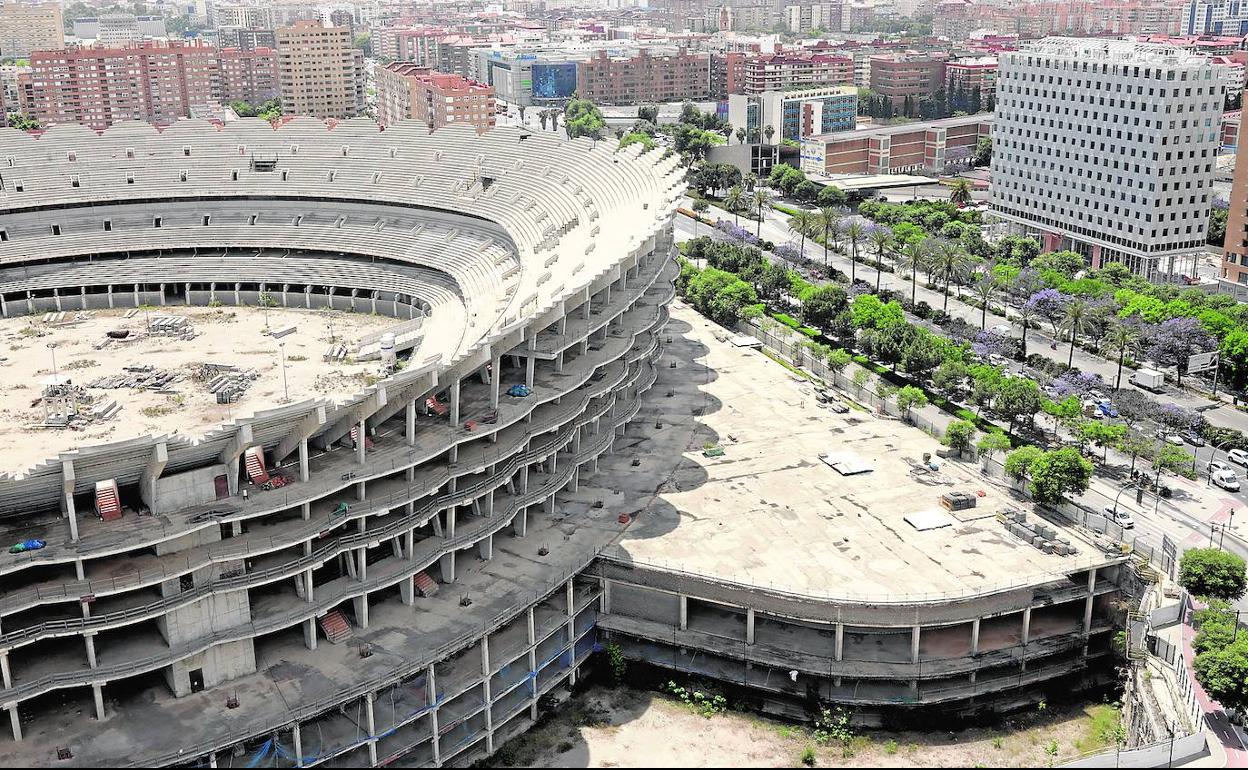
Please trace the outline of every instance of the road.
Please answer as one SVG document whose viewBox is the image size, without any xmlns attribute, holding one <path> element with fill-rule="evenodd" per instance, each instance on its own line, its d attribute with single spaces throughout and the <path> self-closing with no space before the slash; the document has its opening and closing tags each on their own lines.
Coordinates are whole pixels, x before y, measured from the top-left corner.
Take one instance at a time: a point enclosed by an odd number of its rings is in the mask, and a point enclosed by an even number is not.
<svg viewBox="0 0 1248 770">
<path fill-rule="evenodd" d="M 1162 395 L 1170 402 L 1188 409 L 1200 409 L 1210 424 L 1248 432 L 1248 415 L 1226 404 L 1217 405 L 1208 399 L 1168 386 Z M 948 313 L 975 326 L 981 326 L 982 310 L 957 300 L 957 287 L 952 289 L 947 302 L 942 292 L 927 289 L 920 281 L 914 293 L 918 301 L 924 301 L 934 308 L 947 308 Z M 1051 333 L 1042 328 L 1027 330 L 1027 350 L 1066 365 L 1069 355 L 1069 344 L 1057 343 L 1057 349 L 1053 350 L 1054 339 Z M 1083 372 L 1099 374 L 1105 382 L 1111 385 L 1116 381 L 1117 364 L 1076 347 L 1073 363 Z M 761 237 L 776 243 L 790 243 L 797 249 L 801 243 L 787 227 L 788 215 L 773 211 L 768 214 L 761 226 Z M 880 285 L 910 297 L 912 291 L 911 282 L 894 273 L 885 272 L 880 275 Z M 987 326 L 1009 325 L 1011 336 L 1021 337 L 1023 329 L 1014 319 L 1006 320 L 989 312 Z M 851 274 L 851 259 L 829 250 L 827 263 L 847 274 Z M 823 246 L 807 241 L 805 255 L 820 264 L 825 260 Z M 856 276 L 874 285 L 877 271 L 860 263 L 854 270 Z M 678 228 L 692 238 L 693 221 L 679 216 Z M 1127 380 L 1134 369 L 1124 366 L 1121 386 L 1135 388 Z M 727 216 L 726 212 L 712 208 L 708 217 Z M 757 223 L 742 219 L 743 225 L 755 229 Z M 710 227 L 699 226 L 699 234 L 708 234 Z M 861 254 L 866 255 L 869 249 L 862 246 Z M 692 201 L 686 198 L 683 205 L 691 205 Z M 866 218 L 857 218 L 865 224 Z"/>
</svg>

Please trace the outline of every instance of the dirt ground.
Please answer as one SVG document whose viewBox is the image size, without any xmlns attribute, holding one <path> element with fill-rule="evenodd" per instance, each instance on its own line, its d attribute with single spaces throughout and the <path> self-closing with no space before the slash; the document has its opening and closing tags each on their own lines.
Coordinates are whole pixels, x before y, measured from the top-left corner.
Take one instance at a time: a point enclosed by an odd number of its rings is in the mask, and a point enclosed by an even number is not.
<svg viewBox="0 0 1248 770">
<path fill-rule="evenodd" d="M 818 767 L 1045 767 L 1107 745 L 1105 730 L 1117 723 L 1117 711 L 1109 705 L 1051 706 L 1023 713 L 996 727 L 968 729 L 959 732 L 863 731 L 852 739 L 848 751 L 840 745 L 817 745 L 811 729 L 731 710 L 707 718 L 673 697 L 658 693 L 596 686 L 578 694 L 558 709 L 558 716 L 503 747 L 491 760 L 504 767 L 800 767 L 804 750 L 811 747 Z"/>
</svg>

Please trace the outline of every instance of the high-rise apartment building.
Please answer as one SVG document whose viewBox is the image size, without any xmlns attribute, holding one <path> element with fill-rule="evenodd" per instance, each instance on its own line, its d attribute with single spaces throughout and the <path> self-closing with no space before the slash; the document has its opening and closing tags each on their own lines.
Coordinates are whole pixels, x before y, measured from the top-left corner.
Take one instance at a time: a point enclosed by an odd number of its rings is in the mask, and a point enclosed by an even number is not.
<svg viewBox="0 0 1248 770">
<path fill-rule="evenodd" d="M 691 53 L 682 50 L 673 54 L 655 54 L 643 48 L 633 57 L 613 57 L 600 50 L 594 57 L 576 63 L 577 95 L 599 104 L 629 104 L 707 99 L 710 95 L 710 67 L 708 55 Z"/>
<path fill-rule="evenodd" d="M 798 34 L 819 30 L 827 32 L 841 31 L 844 3 L 840 0 L 836 2 L 821 2 L 786 5 L 784 9 L 784 23 L 787 31 Z"/>
<path fill-rule="evenodd" d="M 280 96 L 280 80 L 278 72 L 278 58 L 275 50 L 268 48 L 239 49 L 220 49 L 218 57 L 221 89 L 220 101 L 227 104 L 236 101 L 242 101 L 257 106 Z"/>
<path fill-rule="evenodd" d="M 1224 250 L 1219 277 L 1224 290 L 1235 295 L 1240 301 L 1248 300 L 1248 152 L 1241 143 L 1237 149 L 1237 153 L 1224 240 Z"/>
<path fill-rule="evenodd" d="M 406 119 L 414 119 L 424 122 L 433 130 L 452 123 L 471 123 L 480 132 L 494 127 L 496 110 L 493 88 L 454 74 L 441 73 L 411 62 L 396 62 L 377 69 L 376 76 L 378 122 L 384 127 Z"/>
<path fill-rule="evenodd" d="M 35 52 L 31 56 L 31 72 L 19 78 L 23 112 L 45 125 L 60 123 L 81 123 L 99 131 L 121 120 L 141 120 L 165 126 L 188 115 L 191 106 L 220 104 L 221 86 L 217 50 L 209 46 L 185 43 L 149 43 L 123 48 L 73 48 L 64 50 Z"/>
<path fill-rule="evenodd" d="M 57 3 L 28 4 L 16 2 L 6 2 L 0 6 L 0 57 L 28 57 L 33 51 L 61 49 L 64 44 L 63 16 L 61 6 Z"/>
<path fill-rule="evenodd" d="M 261 5 L 214 5 L 214 17 L 216 26 L 220 29 L 231 28 L 254 29 L 273 29 L 277 23 L 277 19 L 271 6 Z"/>
<path fill-rule="evenodd" d="M 744 93 L 753 95 L 773 91 L 781 91 L 796 88 L 836 86 L 842 85 L 851 86 L 854 82 L 854 61 L 851 57 L 822 54 L 803 56 L 778 54 L 758 56 L 748 59 L 744 65 Z"/>
<path fill-rule="evenodd" d="M 274 29 L 251 29 L 231 28 L 218 30 L 217 44 L 220 49 L 235 48 L 246 50 L 251 50 L 261 48 L 276 50 L 276 35 Z"/>
<path fill-rule="evenodd" d="M 894 55 L 872 56 L 871 61 L 871 71 L 870 88 L 878 94 L 889 99 L 895 109 L 900 111 L 908 98 L 913 106 L 922 100 L 931 97 L 944 86 L 946 59 L 945 54 L 929 54 L 904 53 Z"/>
<path fill-rule="evenodd" d="M 276 31 L 279 72 L 283 110 L 286 114 L 307 115 L 323 118 L 345 118 L 357 115 L 363 109 L 363 53 L 352 46 L 353 40 L 351 30 L 345 27 L 324 27 L 317 22 L 304 20 Z"/>
<path fill-rule="evenodd" d="M 1115 260 L 1150 280 L 1177 273 L 1205 244 L 1226 79 L 1223 69 L 1206 58 L 1172 46 L 1105 39 L 1049 38 L 1000 55 L 993 141 L 991 204 L 995 215 L 1013 230 L 1039 237 L 1045 250 L 1072 249 L 1084 255 L 1093 268 Z"/>
<path fill-rule="evenodd" d="M 1181 33 L 1187 35 L 1226 35 L 1242 37 L 1248 33 L 1248 4 L 1240 0 L 1189 0 L 1183 6 L 1181 16 L 1182 20 Z"/>
</svg>

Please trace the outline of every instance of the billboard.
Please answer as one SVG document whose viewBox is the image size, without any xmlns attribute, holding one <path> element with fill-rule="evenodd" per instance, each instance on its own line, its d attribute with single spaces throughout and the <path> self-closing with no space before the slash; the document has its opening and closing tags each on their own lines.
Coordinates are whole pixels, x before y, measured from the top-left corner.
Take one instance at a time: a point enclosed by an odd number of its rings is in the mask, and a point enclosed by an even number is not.
<svg viewBox="0 0 1248 770">
<path fill-rule="evenodd" d="M 1218 351 L 1210 351 L 1212 352 L 1194 354 L 1189 356 L 1187 369 L 1188 373 L 1195 373 L 1215 368 L 1217 365 Z"/>
<path fill-rule="evenodd" d="M 576 90 L 576 62 L 571 62 L 545 64 L 535 63 L 532 67 L 532 95 L 534 99 L 566 99 L 572 97 Z"/>
</svg>

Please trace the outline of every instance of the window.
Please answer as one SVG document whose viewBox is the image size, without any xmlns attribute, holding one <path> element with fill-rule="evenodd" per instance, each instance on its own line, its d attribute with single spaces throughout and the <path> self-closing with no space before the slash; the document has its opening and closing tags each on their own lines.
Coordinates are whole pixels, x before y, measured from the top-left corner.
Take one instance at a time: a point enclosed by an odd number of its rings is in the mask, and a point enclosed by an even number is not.
<svg viewBox="0 0 1248 770">
<path fill-rule="evenodd" d="M 161 228 L 163 224 L 163 218 L 159 216 L 155 216 L 153 222 L 153 228 Z"/>
<path fill-rule="evenodd" d="M 202 220 L 202 225 L 207 227 L 210 223 L 211 219 L 211 215 L 203 215 Z"/>
<path fill-rule="evenodd" d="M 112 224 L 111 220 L 103 220 L 103 230 L 106 232 L 112 232 Z"/>
<path fill-rule="evenodd" d="M 52 224 L 50 227 L 51 233 L 53 236 L 57 236 L 61 235 L 61 229 L 59 224 Z"/>
</svg>

